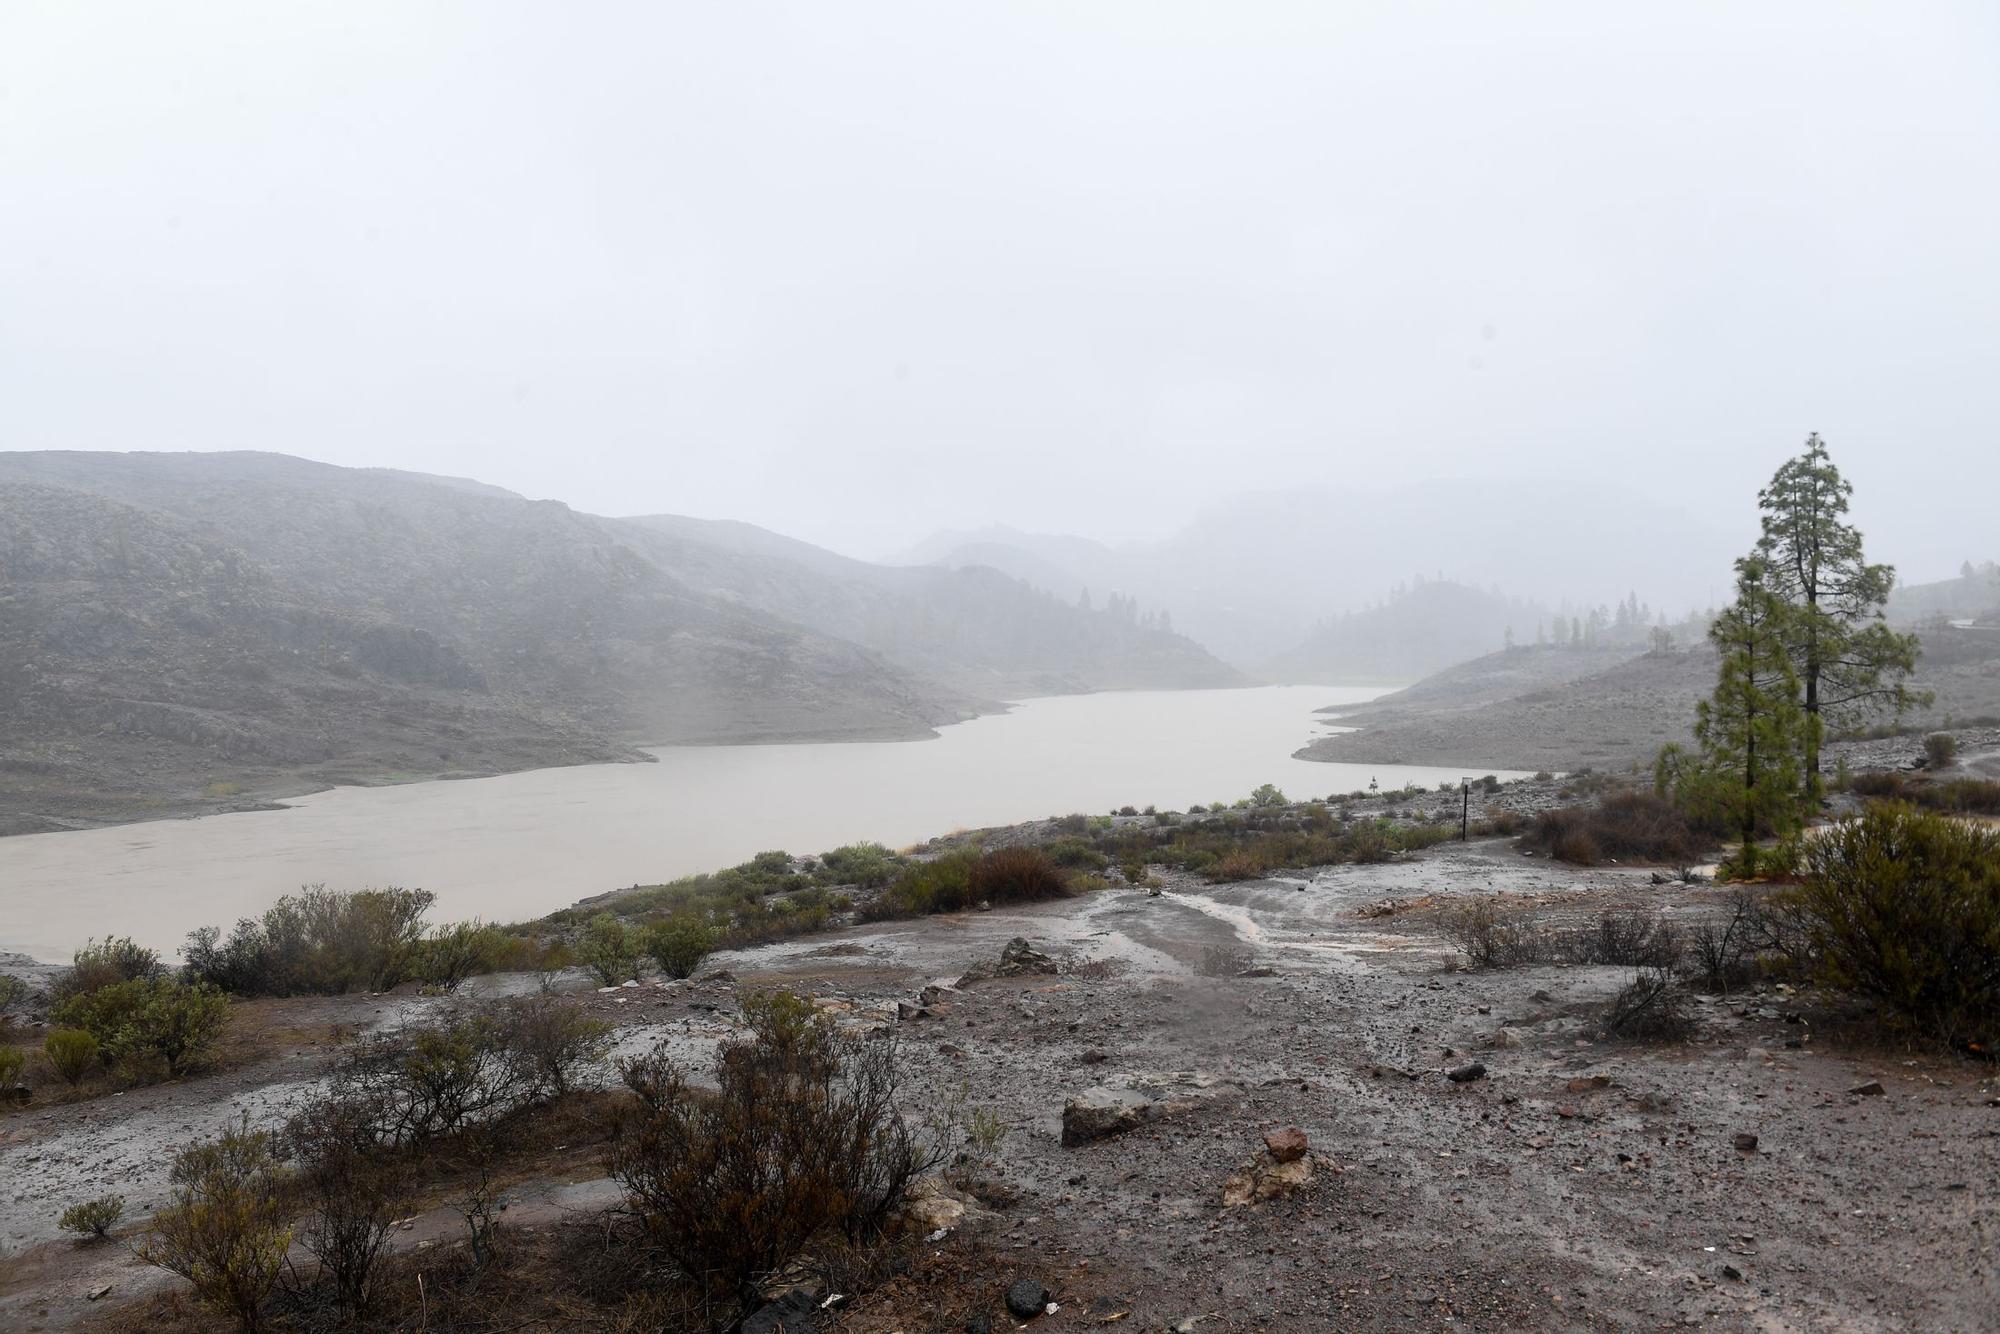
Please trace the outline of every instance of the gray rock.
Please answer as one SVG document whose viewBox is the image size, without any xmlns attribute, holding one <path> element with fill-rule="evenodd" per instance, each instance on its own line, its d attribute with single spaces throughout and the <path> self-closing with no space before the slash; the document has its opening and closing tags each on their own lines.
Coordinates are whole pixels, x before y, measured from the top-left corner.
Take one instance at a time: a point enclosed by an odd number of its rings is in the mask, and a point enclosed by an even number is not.
<svg viewBox="0 0 2000 1334">
<path fill-rule="evenodd" d="M 1067 1099 L 1063 1113 L 1062 1144 L 1067 1148 L 1125 1132 L 1190 1109 L 1213 1098 L 1242 1090 L 1240 1085 L 1203 1072 L 1160 1072 L 1131 1074 L 1123 1087 L 1095 1086 Z"/>
<path fill-rule="evenodd" d="M 1066 1101 L 1063 1111 L 1061 1141 L 1063 1147 L 1070 1147 L 1135 1129 L 1158 1116 L 1157 1105 L 1154 1100 L 1132 1089 L 1090 1088 Z"/>
<path fill-rule="evenodd" d="M 1457 1083 L 1467 1083 L 1484 1078 L 1487 1072 L 1483 1063 L 1473 1062 L 1453 1069 L 1448 1073 L 1447 1078 L 1451 1081 Z"/>
<path fill-rule="evenodd" d="M 818 1317 L 818 1302 L 813 1294 L 803 1289 L 795 1289 L 775 1301 L 768 1303 L 743 1320 L 739 1328 L 741 1334 L 816 1334 L 820 1327 Z"/>
<path fill-rule="evenodd" d="M 1056 974 L 1060 969 L 1055 959 L 1032 946 L 1025 938 L 1015 937 L 1003 948 L 997 975 L 1008 976 L 1024 974 Z"/>
</svg>

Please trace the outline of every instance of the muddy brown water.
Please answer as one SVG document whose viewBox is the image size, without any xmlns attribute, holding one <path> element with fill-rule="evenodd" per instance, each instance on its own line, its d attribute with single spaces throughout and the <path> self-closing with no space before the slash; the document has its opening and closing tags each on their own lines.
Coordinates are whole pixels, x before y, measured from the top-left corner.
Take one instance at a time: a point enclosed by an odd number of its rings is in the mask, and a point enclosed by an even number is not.
<svg viewBox="0 0 2000 1334">
<path fill-rule="evenodd" d="M 577 766 L 470 780 L 334 789 L 295 800 L 287 809 L 0 839 L 0 947 L 55 961 L 89 938 L 116 932 L 171 953 L 198 924 L 225 926 L 304 884 L 423 887 L 438 894 L 437 919 L 515 920 L 537 916 L 606 890 L 716 869 L 770 848 L 807 854 L 862 839 L 900 846 L 956 828 L 1006 824 L 1053 814 L 1155 804 L 1170 809 L 1240 797 L 1267 781 L 1298 795 L 1453 781 L 1488 770 L 1312 763 L 1290 753 L 1331 724 L 1314 710 L 1373 699 L 1380 688 L 1268 687 L 1236 690 L 1113 693 L 1046 698 L 948 728 L 929 741 L 671 748 L 657 751 L 655 764 Z"/>
</svg>

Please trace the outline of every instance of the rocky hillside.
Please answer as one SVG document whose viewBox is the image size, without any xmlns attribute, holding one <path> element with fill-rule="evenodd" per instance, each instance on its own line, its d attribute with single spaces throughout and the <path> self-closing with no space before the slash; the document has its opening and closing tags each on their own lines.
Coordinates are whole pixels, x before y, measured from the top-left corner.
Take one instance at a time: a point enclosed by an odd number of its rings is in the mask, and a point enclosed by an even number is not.
<svg viewBox="0 0 2000 1334">
<path fill-rule="evenodd" d="M 455 479 L 328 467 L 277 454 L 0 454 L 0 831 L 200 809 L 341 781 L 478 772 L 628 757 L 643 743 L 918 736 L 1011 694 L 1145 684 L 1214 685 L 1231 675 L 1190 642 L 1111 627 L 997 574 L 931 572 L 930 587 L 872 586 L 834 556 L 763 534 L 770 551 L 652 524 L 607 520 Z"/>
<path fill-rule="evenodd" d="M 748 525 L 665 516 L 622 521 L 643 551 L 690 586 L 765 611 L 867 648 L 923 677 L 974 695 L 1012 697 L 1105 689 L 1176 688 L 1241 684 L 1244 679 L 1189 639 L 1118 608 L 1085 609 L 990 567 L 888 567 L 856 561 Z"/>
<path fill-rule="evenodd" d="M 1516 648 L 1450 669 L 1363 707 L 1340 710 L 1339 723 L 1359 730 L 1318 739 L 1297 753 L 1300 758 L 1338 762 L 1480 765 L 1523 770 L 1617 769 L 1649 764 L 1663 743 L 1691 743 L 1695 704 L 1714 688 L 1717 662 L 1706 644 L 1694 648 L 1637 654 L 1619 649 Z M 2000 634 L 1987 630 L 1927 629 L 1915 686 L 1935 693 L 1935 704 L 1906 718 L 1906 725 L 1919 728 L 2000 716 Z"/>
</svg>

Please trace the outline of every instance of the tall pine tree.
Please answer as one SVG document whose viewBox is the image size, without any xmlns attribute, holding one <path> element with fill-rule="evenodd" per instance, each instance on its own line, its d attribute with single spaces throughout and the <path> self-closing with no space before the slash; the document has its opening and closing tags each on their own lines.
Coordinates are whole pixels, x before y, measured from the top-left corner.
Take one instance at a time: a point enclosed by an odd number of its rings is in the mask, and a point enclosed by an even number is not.
<svg viewBox="0 0 2000 1334">
<path fill-rule="evenodd" d="M 1894 633 L 1881 614 L 1894 584 L 1893 566 L 1866 563 L 1860 531 L 1845 521 L 1852 485 L 1843 479 L 1816 432 L 1808 437 L 1805 452 L 1782 465 L 1759 497 L 1763 531 L 1755 553 L 1765 570 L 1764 587 L 1787 605 L 1785 645 L 1802 688 L 1806 722 L 1801 749 L 1811 800 L 1819 796 L 1820 748 L 1827 724 L 1847 725 L 1928 702 L 1930 696 L 1907 689 L 1919 650 L 1917 636 Z"/>
<path fill-rule="evenodd" d="M 1702 747 L 1704 766 L 1726 786 L 1725 810 L 1742 843 L 1737 874 L 1755 874 L 1757 838 L 1766 831 L 1786 840 L 1796 835 L 1804 815 L 1799 765 L 1803 735 L 1811 727 L 1799 702 L 1799 679 L 1789 651 L 1794 611 L 1771 586 L 1769 568 L 1761 557 L 1753 556 L 1738 561 L 1737 599 L 1714 621 L 1709 634 L 1721 656 L 1714 695 L 1699 704 L 1695 734 Z"/>
</svg>

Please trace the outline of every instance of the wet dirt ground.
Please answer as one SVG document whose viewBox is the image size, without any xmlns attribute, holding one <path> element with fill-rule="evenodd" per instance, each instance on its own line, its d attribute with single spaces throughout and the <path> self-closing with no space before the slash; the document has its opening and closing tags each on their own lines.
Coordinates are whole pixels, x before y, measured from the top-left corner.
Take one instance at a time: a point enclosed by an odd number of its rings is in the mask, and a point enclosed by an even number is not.
<svg viewBox="0 0 2000 1334">
<path fill-rule="evenodd" d="M 1060 904 L 855 928 L 713 959 L 734 981 L 577 990 L 633 1051 L 664 1037 L 692 1056 L 726 1035 L 742 989 L 780 985 L 831 1001 L 847 1022 L 891 1024 L 904 1043 L 913 1097 L 960 1096 L 1006 1128 L 976 1173 L 1006 1207 L 935 1244 L 938 1251 L 977 1247 L 984 1301 L 1022 1275 L 1046 1282 L 1061 1309 L 1039 1325 L 1153 1330 L 1506 1329 L 1992 1329 L 2000 1178 L 2000 1082 L 1993 1066 L 1943 1056 L 1839 1046 L 1784 995 L 1704 999 L 1694 1042 L 1654 1048 L 1600 1039 L 1596 1014 L 1630 969 L 1550 966 L 1472 974 L 1436 935 L 1435 906 L 1465 895 L 1496 895 L 1554 917 L 1585 919 L 1612 905 L 1697 915 L 1723 897 L 1712 887 L 1652 886 L 1646 870 L 1562 868 L 1491 841 L 1440 847 L 1388 865 L 1339 867 L 1226 887 L 1169 875 L 1160 894 L 1121 886 Z M 127 1195 L 129 1220 L 161 1202 L 170 1150 L 240 1115 L 275 1117 L 318 1072 L 311 1052 L 248 1070 L 0 1119 L 0 1325 L 30 1330 L 88 1326 L 86 1290 L 109 1281 L 119 1302 L 159 1282 L 117 1243 L 88 1249 L 55 1238 L 60 1208 L 108 1188 Z M 1059 1138 L 1066 1097 L 1162 1072 L 1205 1072 L 1222 1095 L 1129 1134 L 1064 1148 Z M 1299 1126 L 1325 1161 L 1312 1185 L 1291 1198 L 1225 1210 L 1219 1192 L 1272 1127 Z M 1018 934 L 1068 962 L 1065 973 L 978 981 L 915 1021 L 894 1022 L 894 1004 L 995 957 Z M 572 1177 L 517 1188 L 518 1218 L 603 1207 L 607 1186 Z M 849 1303 L 844 1329 L 920 1331 L 941 1318 L 889 1293 Z M 390 1022 L 405 999 L 311 1001 L 347 1023 Z M 1487 1075 L 1453 1084 L 1444 1072 L 1476 1059 Z M 433 1217 L 398 1244 L 443 1234 Z"/>
</svg>

